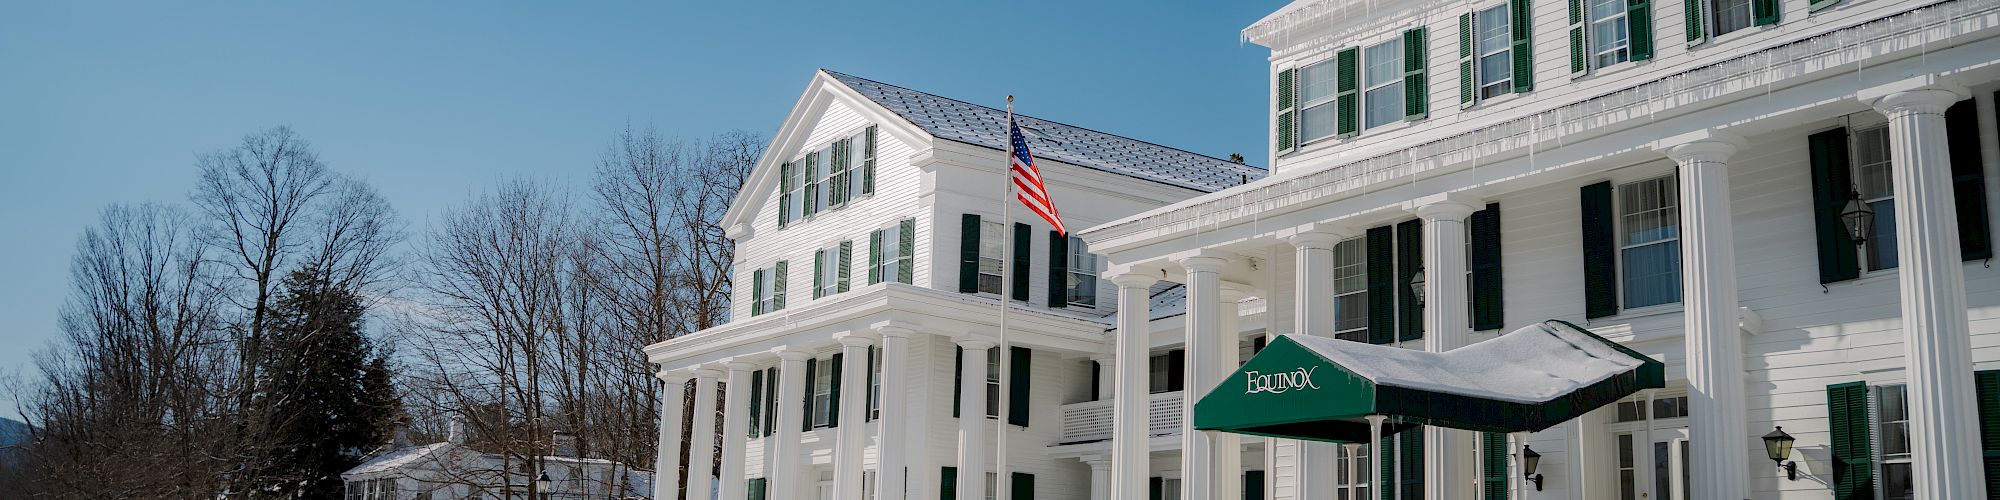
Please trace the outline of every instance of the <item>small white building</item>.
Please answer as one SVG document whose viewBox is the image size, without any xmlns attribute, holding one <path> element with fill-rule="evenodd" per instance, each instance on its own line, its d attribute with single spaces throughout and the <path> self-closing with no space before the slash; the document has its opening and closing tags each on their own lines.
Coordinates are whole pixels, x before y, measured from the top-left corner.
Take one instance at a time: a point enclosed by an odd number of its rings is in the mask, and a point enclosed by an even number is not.
<svg viewBox="0 0 2000 500">
<path fill-rule="evenodd" d="M 537 489 L 538 499 L 617 500 L 653 498 L 653 472 L 608 460 L 551 455 L 505 460 L 500 455 L 480 452 L 456 442 L 448 441 L 421 445 L 405 446 L 380 453 L 342 474 L 347 500 L 435 500 L 527 498 L 530 483 L 545 480 Z M 531 476 L 526 466 L 528 459 L 540 463 L 539 474 Z"/>
</svg>

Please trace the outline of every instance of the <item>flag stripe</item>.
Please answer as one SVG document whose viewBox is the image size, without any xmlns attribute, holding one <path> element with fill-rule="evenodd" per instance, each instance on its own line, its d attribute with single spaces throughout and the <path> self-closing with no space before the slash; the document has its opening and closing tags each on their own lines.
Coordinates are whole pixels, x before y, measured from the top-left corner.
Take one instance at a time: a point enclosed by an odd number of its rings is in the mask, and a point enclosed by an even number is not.
<svg viewBox="0 0 2000 500">
<path fill-rule="evenodd" d="M 1028 208 L 1047 221 L 1059 234 L 1067 235 L 1066 227 L 1061 221 L 1059 214 L 1049 196 L 1042 178 L 1019 127 L 1010 117 L 1009 166 L 1011 182 L 1017 189 L 1017 199 Z"/>
</svg>

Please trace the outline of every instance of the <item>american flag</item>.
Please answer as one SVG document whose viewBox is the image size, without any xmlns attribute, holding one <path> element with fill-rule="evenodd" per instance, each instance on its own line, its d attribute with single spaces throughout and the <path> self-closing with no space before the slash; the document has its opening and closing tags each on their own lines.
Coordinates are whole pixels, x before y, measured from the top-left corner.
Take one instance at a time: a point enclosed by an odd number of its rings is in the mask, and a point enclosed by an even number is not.
<svg viewBox="0 0 2000 500">
<path fill-rule="evenodd" d="M 1017 191 L 1017 198 L 1031 210 L 1050 223 L 1059 234 L 1067 236 L 1067 232 L 1056 208 L 1052 202 L 1019 125 L 1010 116 L 1010 149 L 1009 154 L 1010 176 Z"/>
</svg>

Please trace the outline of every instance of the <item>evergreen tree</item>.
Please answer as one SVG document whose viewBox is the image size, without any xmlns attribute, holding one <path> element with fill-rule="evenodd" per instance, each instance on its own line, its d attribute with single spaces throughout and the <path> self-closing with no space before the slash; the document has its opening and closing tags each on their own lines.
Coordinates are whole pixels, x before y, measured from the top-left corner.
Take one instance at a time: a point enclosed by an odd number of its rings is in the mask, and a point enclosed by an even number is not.
<svg viewBox="0 0 2000 500">
<path fill-rule="evenodd" d="M 264 450 L 257 497 L 339 499 L 344 489 L 339 474 L 359 464 L 367 454 L 385 444 L 401 411 L 383 350 L 377 349 L 363 331 L 364 307 L 356 293 L 331 282 L 324 273 L 308 268 L 291 274 L 284 282 L 285 289 L 269 319 L 270 344 L 259 360 L 262 380 L 257 408 L 263 413 L 272 446 Z"/>
</svg>

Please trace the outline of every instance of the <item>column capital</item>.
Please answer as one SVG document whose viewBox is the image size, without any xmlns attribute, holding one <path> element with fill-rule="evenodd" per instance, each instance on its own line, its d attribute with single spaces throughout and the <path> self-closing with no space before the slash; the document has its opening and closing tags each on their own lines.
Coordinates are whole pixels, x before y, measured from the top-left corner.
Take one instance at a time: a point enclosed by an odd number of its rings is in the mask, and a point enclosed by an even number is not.
<svg viewBox="0 0 2000 500">
<path fill-rule="evenodd" d="M 1212 273 L 1220 273 L 1230 260 L 1213 252 L 1205 251 L 1199 254 L 1183 257 L 1176 259 L 1176 263 L 1182 266 L 1189 273 L 1203 272 Z"/>
<path fill-rule="evenodd" d="M 678 370 L 663 370 L 656 373 L 656 377 L 669 384 L 682 383 L 686 382 L 691 376 L 689 373 Z"/>
<path fill-rule="evenodd" d="M 694 370 L 694 377 L 698 379 L 715 379 L 721 377 L 723 374 L 722 370 L 705 365 Z"/>
<path fill-rule="evenodd" d="M 1738 136 L 1707 129 L 1659 139 L 1653 147 L 1678 163 L 1705 162 L 1726 163 L 1728 158 L 1747 146 L 1747 142 Z"/>
<path fill-rule="evenodd" d="M 907 338 L 915 335 L 915 331 L 909 328 L 904 327 L 891 324 L 881 324 L 873 327 L 874 331 L 879 335 L 885 339 L 890 338 Z"/>
<path fill-rule="evenodd" d="M 979 350 L 990 349 L 997 344 L 993 341 L 980 338 L 967 338 L 958 340 L 957 339 L 956 344 L 961 347 L 970 350 Z"/>
<path fill-rule="evenodd" d="M 834 338 L 844 347 L 865 347 L 873 345 L 875 341 L 875 337 L 873 333 L 858 331 L 847 331 L 834 334 Z"/>
<path fill-rule="evenodd" d="M 724 367 L 731 373 L 753 371 L 759 367 L 755 364 L 750 362 L 733 360 L 724 363 Z"/>
<path fill-rule="evenodd" d="M 1117 284 L 1121 289 L 1134 288 L 1143 289 L 1151 287 L 1154 283 L 1159 282 L 1158 278 L 1146 273 L 1138 272 L 1127 272 L 1110 276 L 1109 280 Z"/>
<path fill-rule="evenodd" d="M 1942 113 L 1945 108 L 1970 96 L 1969 90 L 1964 86 L 1937 75 L 1924 75 L 1861 90 L 1855 94 L 1857 99 L 1884 114 L 1897 114 L 1903 112 L 1921 112 Z"/>
<path fill-rule="evenodd" d="M 1470 196 L 1457 193 L 1440 193 L 1411 200 L 1405 203 L 1405 210 L 1427 221 L 1445 220 L 1462 221 L 1471 214 L 1481 209 L 1478 200 Z"/>
<path fill-rule="evenodd" d="M 1348 226 L 1325 223 L 1313 223 L 1296 227 L 1296 233 L 1281 238 L 1298 249 L 1312 249 L 1331 250 L 1336 243 L 1359 234 Z"/>
<path fill-rule="evenodd" d="M 782 346 L 771 349 L 770 352 L 784 361 L 803 361 L 812 358 L 814 353 L 798 347 L 792 346 Z"/>
</svg>

